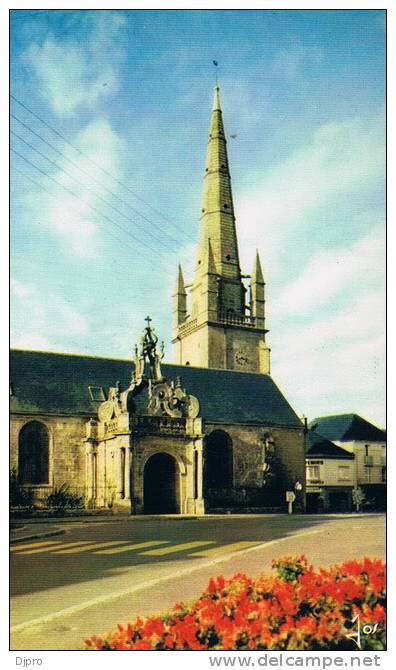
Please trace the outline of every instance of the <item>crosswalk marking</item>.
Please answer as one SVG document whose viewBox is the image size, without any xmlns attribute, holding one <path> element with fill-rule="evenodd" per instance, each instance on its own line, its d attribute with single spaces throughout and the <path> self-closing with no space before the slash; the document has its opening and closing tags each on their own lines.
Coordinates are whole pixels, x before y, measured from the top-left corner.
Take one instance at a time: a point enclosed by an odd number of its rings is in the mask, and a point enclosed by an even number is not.
<svg viewBox="0 0 396 670">
<path fill-rule="evenodd" d="M 121 541 L 117 540 L 119 541 L 103 542 L 99 543 L 95 542 L 87 542 L 81 547 L 82 543 L 74 543 L 80 545 L 73 547 L 71 543 L 63 548 L 56 548 L 55 550 L 56 554 L 70 554 L 81 553 L 85 551 L 92 551 L 102 547 L 109 547 L 113 545 L 118 545 L 127 543 L 125 541 Z"/>
<path fill-rule="evenodd" d="M 48 547 L 51 545 L 54 545 L 59 544 L 59 541 L 54 541 L 49 540 L 49 541 L 36 542 L 27 544 L 19 544 L 15 546 L 11 546 L 10 551 L 13 552 L 19 552 L 33 548 L 40 548 L 45 546 Z"/>
<path fill-rule="evenodd" d="M 171 540 L 153 540 L 134 543 L 119 540 L 99 542 L 85 540 L 63 543 L 61 541 L 47 540 L 46 541 L 30 543 L 11 547 L 10 550 L 17 555 L 32 555 L 46 552 L 53 555 L 64 555 L 88 552 L 99 555 L 114 555 L 126 552 L 137 552 L 143 556 L 164 556 L 190 550 L 198 550 L 188 553 L 193 557 L 207 557 L 222 553 L 242 550 L 260 544 L 260 541 L 241 541 L 233 543 L 214 546 L 207 546 L 216 544 L 214 540 L 198 540 L 180 544 L 171 544 Z M 147 551 L 140 550 L 147 549 Z"/>
<path fill-rule="evenodd" d="M 205 557 L 213 555 L 222 552 L 226 550 L 227 552 L 235 550 L 235 551 L 260 544 L 260 541 L 241 541 L 234 543 L 221 545 L 213 548 L 196 552 L 189 554 L 193 557 Z"/>
<path fill-rule="evenodd" d="M 78 541 L 80 542 L 68 543 L 63 543 L 59 542 L 50 546 L 45 546 L 21 552 L 25 555 L 37 554 L 40 553 L 49 552 L 53 553 L 59 550 L 64 548 L 88 543 L 88 541 Z"/>
<path fill-rule="evenodd" d="M 194 541 L 187 543 L 174 545 L 170 547 L 159 548 L 143 552 L 140 553 L 145 556 L 160 556 L 187 550 L 195 548 L 201 546 L 210 544 L 214 544 L 215 541 L 202 540 L 200 541 Z"/>
<path fill-rule="evenodd" d="M 104 555 L 109 555 L 121 553 L 123 552 L 134 551 L 156 545 L 161 544 L 169 544 L 170 540 L 162 540 L 160 541 L 149 541 L 132 544 L 122 547 L 111 548 L 98 551 L 94 551 L 95 554 Z"/>
</svg>

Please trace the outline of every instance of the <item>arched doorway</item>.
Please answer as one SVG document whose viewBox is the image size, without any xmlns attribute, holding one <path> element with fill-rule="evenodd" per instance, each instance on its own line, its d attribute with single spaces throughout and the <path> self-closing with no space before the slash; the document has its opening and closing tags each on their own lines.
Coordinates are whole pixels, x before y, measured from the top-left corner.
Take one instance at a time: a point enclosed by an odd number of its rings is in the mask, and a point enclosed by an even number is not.
<svg viewBox="0 0 396 670">
<path fill-rule="evenodd" d="M 178 490 L 178 466 L 176 460 L 169 454 L 162 452 L 150 457 L 146 463 L 144 469 L 144 514 L 165 514 L 180 513 Z"/>
<path fill-rule="evenodd" d="M 21 484 L 30 484 L 37 485 L 49 483 L 49 438 L 47 429 L 45 425 L 37 421 L 31 421 L 23 426 L 19 434 L 18 447 L 18 477 Z"/>
<path fill-rule="evenodd" d="M 222 506 L 223 500 L 229 493 L 233 486 L 233 456 L 232 441 L 229 435 L 225 432 L 221 430 L 215 430 L 206 438 L 204 448 L 204 459 L 203 482 L 204 497 L 207 501 L 209 506 Z"/>
</svg>

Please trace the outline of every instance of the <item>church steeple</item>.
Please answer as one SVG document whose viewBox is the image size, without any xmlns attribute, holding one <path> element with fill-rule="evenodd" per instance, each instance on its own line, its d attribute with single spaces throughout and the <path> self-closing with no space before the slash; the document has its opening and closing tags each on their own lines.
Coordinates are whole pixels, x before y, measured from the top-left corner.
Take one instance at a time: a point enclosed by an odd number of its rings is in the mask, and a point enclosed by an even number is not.
<svg viewBox="0 0 396 670">
<path fill-rule="evenodd" d="M 190 289 L 190 295 L 186 296 L 184 282 L 179 277 L 177 289 L 174 295 L 174 334 L 173 341 L 176 361 L 180 363 L 206 367 L 269 373 L 269 349 L 265 342 L 264 309 L 264 281 L 259 258 L 257 254 L 250 286 L 250 305 L 246 304 L 246 289 L 244 283 L 247 277 L 241 275 L 227 148 L 221 108 L 219 88 L 216 84 L 211 115 L 209 140 L 207 150 L 201 211 L 199 241 L 194 279 Z"/>
<path fill-rule="evenodd" d="M 224 277 L 236 279 L 240 279 L 240 272 L 238 248 L 231 183 L 227 152 L 227 147 L 221 109 L 219 88 L 216 84 L 211 117 L 210 130 L 205 168 L 200 224 L 200 238 L 198 254 L 198 265 L 202 261 L 207 249 L 207 242 L 210 238 L 215 262 L 219 274 Z"/>
</svg>

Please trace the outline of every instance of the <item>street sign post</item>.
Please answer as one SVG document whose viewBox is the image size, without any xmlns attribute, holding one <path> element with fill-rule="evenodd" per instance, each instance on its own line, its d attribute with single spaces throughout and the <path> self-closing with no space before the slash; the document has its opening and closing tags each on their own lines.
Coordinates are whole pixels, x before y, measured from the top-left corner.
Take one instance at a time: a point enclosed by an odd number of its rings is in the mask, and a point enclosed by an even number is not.
<svg viewBox="0 0 396 670">
<path fill-rule="evenodd" d="M 295 501 L 296 497 L 295 493 L 292 491 L 286 491 L 286 501 L 288 504 L 288 514 L 292 514 L 293 509 L 292 508 L 293 502 Z"/>
</svg>

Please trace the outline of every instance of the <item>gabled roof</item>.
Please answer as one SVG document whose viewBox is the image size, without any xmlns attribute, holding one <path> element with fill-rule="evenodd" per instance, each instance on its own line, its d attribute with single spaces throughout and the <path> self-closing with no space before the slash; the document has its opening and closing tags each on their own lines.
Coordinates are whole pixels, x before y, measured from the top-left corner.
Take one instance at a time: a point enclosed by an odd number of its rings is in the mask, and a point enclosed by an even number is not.
<svg viewBox="0 0 396 670">
<path fill-rule="evenodd" d="M 68 354 L 12 350 L 10 363 L 13 394 L 11 398 L 11 411 L 20 413 L 95 416 L 99 404 L 92 399 L 89 387 L 103 387 L 105 392 L 119 380 L 121 391 L 129 386 L 132 367 L 130 361 Z M 200 414 L 205 420 L 229 423 L 278 425 L 300 427 L 302 423 L 269 375 L 165 364 L 161 366 L 165 378 L 174 379 L 179 375 L 187 392 L 199 398 L 201 409 Z M 137 409 L 145 406 L 144 394 L 136 398 Z"/>
<path fill-rule="evenodd" d="M 332 459 L 345 459 L 352 460 L 355 458 L 354 454 L 338 446 L 315 431 L 309 430 L 307 434 L 307 442 L 306 457 L 320 457 Z"/>
<path fill-rule="evenodd" d="M 382 442 L 386 440 L 386 431 L 379 428 L 356 414 L 343 414 L 341 415 L 332 415 L 316 418 L 310 422 L 309 427 L 328 439 L 338 441 L 364 441 L 371 442 L 380 441 Z"/>
</svg>

